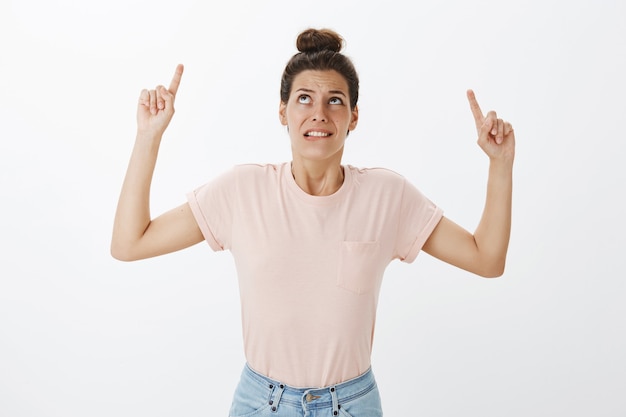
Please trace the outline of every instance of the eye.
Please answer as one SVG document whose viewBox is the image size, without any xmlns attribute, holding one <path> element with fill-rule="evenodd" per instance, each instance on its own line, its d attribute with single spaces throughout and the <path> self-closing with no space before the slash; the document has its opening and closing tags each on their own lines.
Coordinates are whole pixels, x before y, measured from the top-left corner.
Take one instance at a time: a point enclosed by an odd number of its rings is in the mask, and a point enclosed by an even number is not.
<svg viewBox="0 0 626 417">
<path fill-rule="evenodd" d="M 311 100 L 310 96 L 306 95 L 300 95 L 298 98 L 298 102 L 302 104 L 307 104 L 311 102 Z"/>
<path fill-rule="evenodd" d="M 334 97 L 329 100 L 329 104 L 332 104 L 339 105 L 343 104 L 343 100 L 341 98 L 337 97 Z"/>
</svg>

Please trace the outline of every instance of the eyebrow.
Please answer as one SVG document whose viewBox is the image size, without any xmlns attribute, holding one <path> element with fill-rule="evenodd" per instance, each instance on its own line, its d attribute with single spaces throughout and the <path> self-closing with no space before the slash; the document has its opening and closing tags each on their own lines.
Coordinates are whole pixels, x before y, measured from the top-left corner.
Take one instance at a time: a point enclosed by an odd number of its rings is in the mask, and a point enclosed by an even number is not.
<svg viewBox="0 0 626 417">
<path fill-rule="evenodd" d="M 341 90 L 329 90 L 329 93 L 332 94 L 342 95 L 342 96 L 346 97 L 346 94 Z M 315 91 L 310 89 L 304 88 L 300 88 L 295 91 L 298 92 L 315 93 Z"/>
</svg>

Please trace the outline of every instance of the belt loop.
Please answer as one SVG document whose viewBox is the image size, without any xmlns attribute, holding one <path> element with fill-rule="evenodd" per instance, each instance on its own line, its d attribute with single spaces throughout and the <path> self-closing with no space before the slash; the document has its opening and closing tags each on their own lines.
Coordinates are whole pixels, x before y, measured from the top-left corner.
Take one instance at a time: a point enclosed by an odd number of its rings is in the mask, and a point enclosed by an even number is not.
<svg viewBox="0 0 626 417">
<path fill-rule="evenodd" d="M 336 389 L 335 385 L 329 389 L 331 395 L 333 411 L 333 416 L 337 416 L 339 413 L 339 407 Z"/>
<path fill-rule="evenodd" d="M 284 384 L 279 384 L 276 390 L 276 394 L 274 400 L 269 402 L 271 406 L 272 404 L 271 411 L 273 412 L 277 412 L 278 408 L 283 392 L 285 388 Z"/>
</svg>

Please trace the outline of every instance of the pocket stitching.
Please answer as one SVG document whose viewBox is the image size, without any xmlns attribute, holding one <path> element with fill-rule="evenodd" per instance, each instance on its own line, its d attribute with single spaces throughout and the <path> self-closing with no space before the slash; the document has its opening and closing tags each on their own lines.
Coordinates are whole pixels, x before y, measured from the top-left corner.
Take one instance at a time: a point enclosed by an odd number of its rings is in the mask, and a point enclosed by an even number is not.
<svg viewBox="0 0 626 417">
<path fill-rule="evenodd" d="M 343 241 L 341 245 L 336 282 L 337 286 L 348 291 L 358 295 L 362 295 L 371 292 L 374 287 L 374 283 L 371 279 L 365 287 L 358 284 L 363 284 L 363 280 L 359 280 L 360 272 L 372 268 L 367 268 L 367 266 L 373 266 L 364 261 L 373 258 L 375 252 L 379 247 L 379 241 Z M 350 275 L 343 270 L 350 267 Z M 354 260 L 355 254 L 360 258 Z M 358 262 L 358 264 L 353 263 Z"/>
</svg>

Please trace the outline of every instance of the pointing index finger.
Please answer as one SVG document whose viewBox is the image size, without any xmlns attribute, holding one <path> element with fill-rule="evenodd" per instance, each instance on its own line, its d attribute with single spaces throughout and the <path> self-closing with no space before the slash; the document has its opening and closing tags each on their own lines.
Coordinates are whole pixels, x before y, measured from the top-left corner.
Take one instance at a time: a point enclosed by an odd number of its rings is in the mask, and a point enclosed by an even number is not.
<svg viewBox="0 0 626 417">
<path fill-rule="evenodd" d="M 176 70 L 171 82 L 168 91 L 175 96 L 179 87 L 182 76 L 184 70 L 184 66 L 180 63 L 176 68 Z"/>
<path fill-rule="evenodd" d="M 477 126 L 481 126 L 484 120 L 484 116 L 482 111 L 476 99 L 475 93 L 471 89 L 467 91 L 467 96 L 470 106 L 473 115 Z"/>
</svg>

